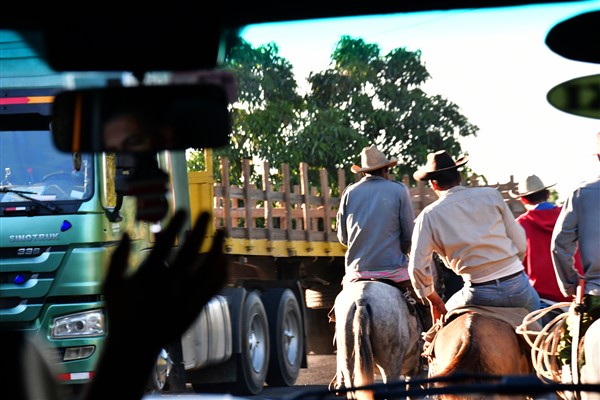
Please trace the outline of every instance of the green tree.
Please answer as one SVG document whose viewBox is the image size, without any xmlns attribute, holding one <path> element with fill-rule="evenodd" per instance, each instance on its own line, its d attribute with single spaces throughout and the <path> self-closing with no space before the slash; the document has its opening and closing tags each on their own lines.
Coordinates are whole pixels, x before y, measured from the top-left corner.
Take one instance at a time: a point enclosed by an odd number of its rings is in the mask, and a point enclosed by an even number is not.
<svg viewBox="0 0 600 400">
<path fill-rule="evenodd" d="M 214 156 L 226 156 L 230 162 L 230 173 L 233 183 L 237 182 L 241 174 L 241 160 L 246 159 L 268 160 L 275 168 L 287 158 L 276 155 L 288 153 L 289 138 L 297 129 L 303 104 L 303 100 L 299 93 L 290 62 L 279 56 L 277 47 L 274 43 L 254 48 L 240 37 L 238 42 L 232 47 L 225 66 L 236 75 L 238 101 L 233 107 L 233 127 L 229 146 L 214 150 Z M 189 167 L 201 165 L 196 159 L 201 156 L 201 151 L 194 154 L 188 163 Z M 257 180 L 256 176 L 252 179 Z"/>
<path fill-rule="evenodd" d="M 458 137 L 476 135 L 478 128 L 468 122 L 467 118 L 461 114 L 457 105 L 439 95 L 429 96 L 419 87 L 431 77 L 422 62 L 420 50 L 412 52 L 399 47 L 383 56 L 377 44 L 366 44 L 364 40 L 343 36 L 338 43 L 333 53 L 331 66 L 325 71 L 310 74 L 308 79 L 312 90 L 305 96 L 306 106 L 304 129 L 295 136 L 292 148 L 330 170 L 339 167 L 346 167 L 359 162 L 358 155 L 363 147 L 375 143 L 384 153 L 399 158 L 399 164 L 392 172 L 399 176 L 406 174 L 412 177 L 412 172 L 425 163 L 427 153 L 444 148 L 457 157 L 462 151 Z"/>
<path fill-rule="evenodd" d="M 378 45 L 365 43 L 364 40 L 343 36 L 332 54 L 330 67 L 324 71 L 311 73 L 308 78 L 309 87 L 305 94 L 300 95 L 290 63 L 278 55 L 278 48 L 274 43 L 254 48 L 242 39 L 233 47 L 225 65 L 236 75 L 238 83 L 238 102 L 233 108 L 234 120 L 230 147 L 216 150 L 214 154 L 227 156 L 230 160 L 232 179 L 240 175 L 241 160 L 245 158 L 266 160 L 276 169 L 283 163 L 288 163 L 295 177 L 300 161 L 308 162 L 311 167 L 310 181 L 313 186 L 319 186 L 317 170 L 325 167 L 330 175 L 330 183 L 335 192 L 337 181 L 336 168 L 346 168 L 348 182 L 354 179 L 348 167 L 359 162 L 359 154 L 363 147 L 376 143 L 386 154 L 399 158 L 399 165 L 391 172 L 400 177 L 413 172 L 426 161 L 427 153 L 443 148 L 456 157 L 463 151 L 457 138 L 476 134 L 478 129 L 461 114 L 458 106 L 439 95 L 429 96 L 419 87 L 431 77 L 422 62 L 420 52 L 397 48 L 383 56 Z M 192 160 L 191 165 L 199 162 Z"/>
</svg>

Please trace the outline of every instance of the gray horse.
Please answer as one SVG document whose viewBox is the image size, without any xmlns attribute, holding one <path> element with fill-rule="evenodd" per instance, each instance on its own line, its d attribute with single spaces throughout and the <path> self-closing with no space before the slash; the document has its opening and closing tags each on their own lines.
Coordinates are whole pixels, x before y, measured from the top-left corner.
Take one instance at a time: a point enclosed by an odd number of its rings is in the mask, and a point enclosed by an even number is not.
<svg viewBox="0 0 600 400">
<path fill-rule="evenodd" d="M 414 376 L 421 372 L 421 343 L 420 336 L 422 329 L 420 321 L 410 307 L 404 294 L 397 288 L 389 284 L 377 281 L 359 281 L 345 285 L 335 300 L 335 314 L 337 353 L 337 368 L 335 382 L 335 389 L 346 388 L 353 388 L 374 383 L 375 375 L 374 365 L 378 367 L 383 382 L 388 383 L 406 377 Z M 372 391 L 364 390 L 355 392 L 349 391 L 347 395 L 348 399 L 371 400 L 374 398 Z"/>
</svg>

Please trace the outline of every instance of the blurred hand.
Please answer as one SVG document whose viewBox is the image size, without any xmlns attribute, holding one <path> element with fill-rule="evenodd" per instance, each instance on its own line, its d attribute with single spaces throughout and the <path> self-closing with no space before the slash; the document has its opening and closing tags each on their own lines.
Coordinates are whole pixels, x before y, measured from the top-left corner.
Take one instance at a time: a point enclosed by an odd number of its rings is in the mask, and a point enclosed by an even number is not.
<svg viewBox="0 0 600 400">
<path fill-rule="evenodd" d="M 199 314 L 204 306 L 225 284 L 228 272 L 228 259 L 223 252 L 224 232 L 218 230 L 213 239 L 212 247 L 207 254 L 199 254 L 211 214 L 205 213 L 200 215 L 189 235 L 182 240 L 183 244 L 176 253 L 172 265 L 168 264 L 175 240 L 184 223 L 186 216 L 185 211 L 177 211 L 165 230 L 158 235 L 155 245 L 150 254 L 134 272 L 128 274 L 130 238 L 125 234 L 112 257 L 104 287 L 108 324 L 108 334 L 92 381 L 86 388 L 82 400 L 104 400 L 114 395 L 115 387 L 119 388 L 119 397 L 127 399 L 143 399 L 146 386 L 161 350 L 180 338 Z"/>
<path fill-rule="evenodd" d="M 165 230 L 158 235 L 155 246 L 148 257 L 131 275 L 127 276 L 127 271 L 130 248 L 130 237 L 124 234 L 120 244 L 113 254 L 109 271 L 104 286 L 110 337 L 130 338 L 139 345 L 140 341 L 154 349 L 165 347 L 169 343 L 183 334 L 199 314 L 203 307 L 225 284 L 227 277 L 227 258 L 223 251 L 224 231 L 217 231 L 210 251 L 205 255 L 198 254 L 211 216 L 207 212 L 200 215 L 188 236 L 183 239 L 183 245 L 179 248 L 172 264 L 168 264 L 175 239 L 184 223 L 187 214 L 183 211 L 177 211 Z"/>
</svg>

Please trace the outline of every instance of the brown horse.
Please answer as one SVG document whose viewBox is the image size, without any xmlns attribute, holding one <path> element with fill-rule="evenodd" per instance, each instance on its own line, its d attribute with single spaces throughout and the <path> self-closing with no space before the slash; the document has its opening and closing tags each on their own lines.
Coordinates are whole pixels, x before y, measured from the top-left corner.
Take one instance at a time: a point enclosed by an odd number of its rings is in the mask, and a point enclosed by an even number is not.
<svg viewBox="0 0 600 400">
<path fill-rule="evenodd" d="M 516 332 L 516 328 L 528 311 L 524 309 L 497 307 L 484 307 L 470 306 L 459 310 L 455 310 L 447 315 L 445 324 L 440 328 L 431 344 L 424 353 L 429 359 L 429 377 L 432 378 L 460 373 L 464 373 L 469 376 L 482 375 L 528 375 L 534 372 L 530 358 L 530 349 L 527 344 Z M 460 383 L 472 383 L 477 381 L 476 377 Z M 457 396 L 444 396 L 444 398 L 457 398 Z M 440 382 L 437 386 L 444 386 Z"/>
</svg>

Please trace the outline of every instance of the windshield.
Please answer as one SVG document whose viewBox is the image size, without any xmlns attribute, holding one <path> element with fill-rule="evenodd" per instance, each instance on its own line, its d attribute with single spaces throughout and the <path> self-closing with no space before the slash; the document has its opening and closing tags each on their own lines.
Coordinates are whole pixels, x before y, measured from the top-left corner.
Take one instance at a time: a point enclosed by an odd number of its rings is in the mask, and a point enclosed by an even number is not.
<svg viewBox="0 0 600 400">
<path fill-rule="evenodd" d="M 0 201 L 5 207 L 6 203 L 19 202 L 28 202 L 39 200 L 46 202 L 75 200 L 79 201 L 89 199 L 93 189 L 92 172 L 93 166 L 90 154 L 59 152 L 53 144 L 51 133 L 47 131 L 1 131 L 0 136 L 0 172 L 1 176 L 0 189 Z"/>
</svg>

